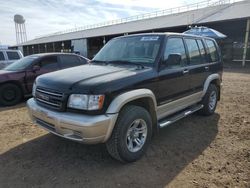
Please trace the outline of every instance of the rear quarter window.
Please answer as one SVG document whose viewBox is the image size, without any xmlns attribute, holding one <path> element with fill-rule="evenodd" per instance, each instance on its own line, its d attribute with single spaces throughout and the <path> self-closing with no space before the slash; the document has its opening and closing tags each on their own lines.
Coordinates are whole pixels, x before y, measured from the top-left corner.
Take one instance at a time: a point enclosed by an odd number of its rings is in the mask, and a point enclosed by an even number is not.
<svg viewBox="0 0 250 188">
<path fill-rule="evenodd" d="M 19 52 L 7 52 L 9 51 L 6 52 L 9 60 L 15 60 L 20 59 L 20 57 L 18 53 Z"/>
<path fill-rule="evenodd" d="M 210 62 L 215 62 L 219 60 L 219 57 L 217 49 L 215 44 L 214 41 L 207 39 L 205 39 L 205 42 L 207 46 L 208 50 L 208 55 Z"/>
</svg>

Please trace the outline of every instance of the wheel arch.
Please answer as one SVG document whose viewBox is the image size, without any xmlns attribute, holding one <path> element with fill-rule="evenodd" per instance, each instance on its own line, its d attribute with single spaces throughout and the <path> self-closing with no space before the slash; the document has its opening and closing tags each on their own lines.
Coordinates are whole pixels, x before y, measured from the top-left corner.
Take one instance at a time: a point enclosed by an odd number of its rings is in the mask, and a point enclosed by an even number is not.
<svg viewBox="0 0 250 188">
<path fill-rule="evenodd" d="M 111 103 L 108 108 L 106 112 L 107 114 L 111 113 L 112 114 L 117 113 L 121 110 L 123 106 L 133 101 L 139 100 L 145 98 L 149 100 L 152 104 L 155 110 L 157 108 L 157 104 L 155 96 L 151 90 L 147 89 L 137 89 L 135 90 L 129 91 L 121 94 L 116 97 Z"/>
<path fill-rule="evenodd" d="M 204 84 L 202 96 L 206 96 L 205 95 L 210 84 L 214 84 L 218 89 L 218 100 L 220 100 L 220 95 L 221 83 L 221 79 L 219 74 L 216 73 L 214 74 L 209 75 Z"/>
<path fill-rule="evenodd" d="M 122 109 L 124 107 L 127 105 L 135 105 L 140 106 L 144 108 L 150 113 L 152 119 L 153 129 L 153 133 L 157 128 L 157 113 L 156 115 L 157 104 L 155 96 L 151 90 L 147 89 L 136 89 L 138 90 L 134 90 L 123 93 L 117 96 L 111 103 L 108 108 L 106 112 L 106 114 L 112 114 L 119 113 Z M 109 138 L 112 132 L 115 125 L 115 123 L 112 124 L 114 124 L 110 129 L 108 132 L 109 132 L 106 136 L 106 140 Z"/>
</svg>

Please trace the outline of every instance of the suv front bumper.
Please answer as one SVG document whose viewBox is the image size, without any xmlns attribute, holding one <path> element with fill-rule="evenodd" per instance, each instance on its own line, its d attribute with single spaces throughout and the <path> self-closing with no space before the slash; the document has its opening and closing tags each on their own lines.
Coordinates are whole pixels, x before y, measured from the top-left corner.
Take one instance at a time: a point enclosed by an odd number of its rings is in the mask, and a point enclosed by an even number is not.
<svg viewBox="0 0 250 188">
<path fill-rule="evenodd" d="M 117 118 L 119 113 L 113 114 L 96 115 L 92 115 L 79 114 L 68 112 L 59 112 L 53 111 L 43 107 L 39 106 L 33 98 L 32 98 L 27 101 L 27 105 L 31 119 L 35 123 L 39 126 L 54 134 L 71 140 L 89 144 L 101 143 L 105 142 L 109 138 L 111 134 Z"/>
</svg>

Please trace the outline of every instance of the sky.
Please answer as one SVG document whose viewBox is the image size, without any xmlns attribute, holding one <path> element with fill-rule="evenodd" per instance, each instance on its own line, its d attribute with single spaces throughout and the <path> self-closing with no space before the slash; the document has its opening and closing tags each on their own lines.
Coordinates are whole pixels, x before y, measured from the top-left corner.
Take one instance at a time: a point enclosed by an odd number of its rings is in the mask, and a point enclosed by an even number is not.
<svg viewBox="0 0 250 188">
<path fill-rule="evenodd" d="M 26 30 L 28 40 L 34 39 L 35 37 L 69 29 L 86 25 L 99 23 L 131 16 L 180 6 L 203 1 L 201 0 L 0 0 L 0 45 L 13 45 L 16 43 L 15 28 L 13 18 L 15 14 L 21 14 L 25 18 Z"/>
</svg>

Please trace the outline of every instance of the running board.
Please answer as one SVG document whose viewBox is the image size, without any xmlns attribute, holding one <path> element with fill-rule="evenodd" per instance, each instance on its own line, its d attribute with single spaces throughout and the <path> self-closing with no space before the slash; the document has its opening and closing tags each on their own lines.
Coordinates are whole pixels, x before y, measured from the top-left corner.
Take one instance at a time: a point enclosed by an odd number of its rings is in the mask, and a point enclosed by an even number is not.
<svg viewBox="0 0 250 188">
<path fill-rule="evenodd" d="M 187 116 L 201 109 L 202 107 L 203 109 L 203 105 L 199 104 L 200 105 L 196 105 L 187 109 L 176 114 L 171 116 L 164 119 L 159 122 L 159 127 L 162 128 L 167 126 Z"/>
</svg>

